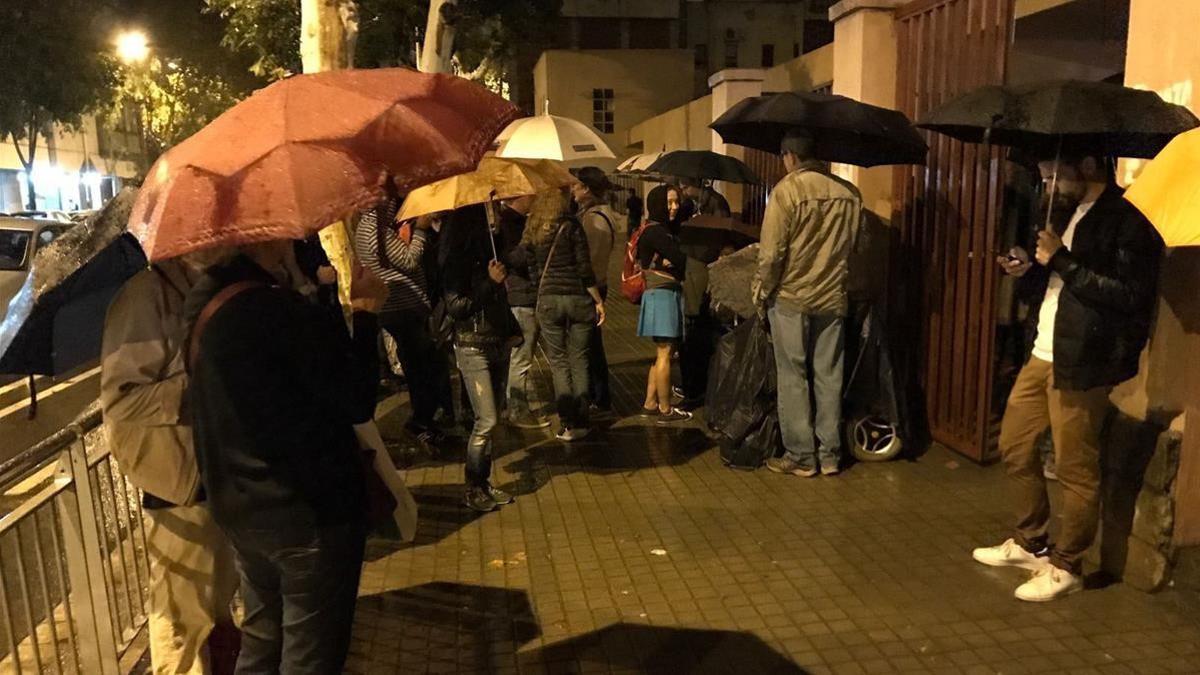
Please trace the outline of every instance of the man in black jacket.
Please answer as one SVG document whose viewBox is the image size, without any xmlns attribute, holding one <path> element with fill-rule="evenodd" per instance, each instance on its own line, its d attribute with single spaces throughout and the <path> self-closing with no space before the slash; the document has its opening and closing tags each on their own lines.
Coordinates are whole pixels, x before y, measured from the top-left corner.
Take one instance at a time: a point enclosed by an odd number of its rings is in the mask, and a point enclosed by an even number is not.
<svg viewBox="0 0 1200 675">
<path fill-rule="evenodd" d="M 349 284 L 353 308 L 353 334 L 348 334 L 340 309 L 312 302 L 294 291 L 301 275 L 290 240 L 245 246 L 235 259 L 210 267 L 188 295 L 184 311 L 189 328 L 190 391 L 195 450 L 214 519 L 236 549 L 245 609 L 238 672 L 339 673 L 348 650 L 366 534 L 364 475 L 360 448 L 353 426 L 373 418 L 378 377 L 376 315 L 386 298 L 387 288 L 379 278 L 359 267 Z M 228 294 L 237 283 L 241 292 Z"/>
<path fill-rule="evenodd" d="M 1004 463 L 1016 489 L 1016 534 L 1001 545 L 974 550 L 975 560 L 988 565 L 1024 567 L 1035 574 L 1015 591 L 1016 598 L 1028 601 L 1048 601 L 1082 589 L 1081 558 L 1094 540 L 1099 515 L 1100 435 L 1111 388 L 1136 374 L 1140 354 L 1149 336 L 1162 242 L 1147 220 L 1128 202 L 1114 182 L 1111 165 L 1096 156 L 1042 163 L 1038 166 L 1056 202 L 1051 207 L 1067 206 L 1075 210 L 1065 228 L 1055 227 L 1037 232 L 1036 269 L 1023 249 L 1015 249 L 998 261 L 1009 275 L 1029 275 L 1042 291 L 1042 303 L 1031 315 L 1037 317 L 1037 335 L 1032 351 L 1015 384 L 1004 415 L 999 444 Z M 1050 506 L 1037 439 L 1047 426 L 1051 428 L 1057 459 L 1057 474 L 1063 489 L 1061 524 L 1054 546 L 1049 541 Z"/>
<path fill-rule="evenodd" d="M 492 436 L 499 417 L 498 407 L 504 398 L 504 388 L 511 349 L 522 342 L 522 332 L 509 307 L 505 289 L 508 272 L 504 264 L 498 260 L 497 233 L 491 232 L 483 206 L 472 206 L 456 210 L 444 230 L 442 265 L 443 295 L 447 314 L 453 319 L 454 353 L 475 418 L 467 445 L 465 505 L 475 511 L 487 512 L 512 502 L 514 497 L 490 484 L 492 462 Z"/>
</svg>

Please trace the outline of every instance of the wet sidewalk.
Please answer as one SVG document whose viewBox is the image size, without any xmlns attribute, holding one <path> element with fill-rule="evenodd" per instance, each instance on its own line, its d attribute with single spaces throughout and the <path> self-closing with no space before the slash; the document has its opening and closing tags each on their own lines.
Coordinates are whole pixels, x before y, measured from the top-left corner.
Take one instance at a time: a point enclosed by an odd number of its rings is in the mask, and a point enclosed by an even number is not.
<svg viewBox="0 0 1200 675">
<path fill-rule="evenodd" d="M 838 477 L 809 479 L 726 469 L 700 426 L 658 429 L 632 416 L 603 422 L 604 430 L 568 448 L 544 432 L 500 430 L 494 482 L 517 495 L 516 503 L 483 517 L 463 509 L 461 452 L 444 460 L 418 455 L 406 475 L 422 509 L 416 544 L 369 543 L 348 671 L 358 673 L 692 673 L 869 673 L 1198 672 L 1200 660 L 1200 613 L 1193 599 L 1171 590 L 1153 596 L 1116 584 L 1045 605 L 1029 605 L 1011 598 L 1024 572 L 984 567 L 970 560 L 971 547 L 1002 541 L 1009 533 L 1001 468 L 980 468 L 936 447 L 917 461 L 855 466 Z M 618 299 L 611 304 L 606 336 L 618 411 L 629 416 L 640 406 L 651 349 L 634 337 L 634 308 Z M 383 432 L 397 434 L 408 412 L 394 400 L 383 404 Z"/>
</svg>

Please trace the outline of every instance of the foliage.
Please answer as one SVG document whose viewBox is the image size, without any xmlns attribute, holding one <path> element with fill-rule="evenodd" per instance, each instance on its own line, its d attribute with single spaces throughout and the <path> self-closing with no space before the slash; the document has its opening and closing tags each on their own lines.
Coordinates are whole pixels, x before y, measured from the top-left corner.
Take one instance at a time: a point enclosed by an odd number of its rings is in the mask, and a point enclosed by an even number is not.
<svg viewBox="0 0 1200 675">
<path fill-rule="evenodd" d="M 107 97 L 114 80 L 114 64 L 101 33 L 93 28 L 97 0 L 3 0 L 0 4 L 0 54 L 4 54 L 4 73 L 0 80 L 0 140 L 11 138 L 24 165 L 28 168 L 33 164 L 39 138 L 50 125 L 79 126 L 83 115 L 99 107 Z"/>
<path fill-rule="evenodd" d="M 152 38 L 151 55 L 144 63 L 122 64 L 118 71 L 119 80 L 108 105 L 108 123 L 119 128 L 127 110 L 135 111 L 142 119 L 143 144 L 147 156 L 129 155 L 128 159 L 143 160 L 146 166 L 165 150 L 194 133 L 263 82 L 247 72 L 252 60 L 245 53 L 224 48 L 219 44 L 226 31 L 225 23 L 217 16 L 207 13 L 202 0 L 122 0 L 124 16 L 136 17 L 136 24 Z"/>
<path fill-rule="evenodd" d="M 463 74 L 487 81 L 505 80 L 516 75 L 516 58 L 520 50 L 550 42 L 562 0 L 459 0 L 455 56 Z M 210 8 L 228 22 L 223 44 L 230 48 L 250 51 L 255 55 L 254 72 L 274 80 L 301 70 L 299 52 L 300 0 L 205 0 Z M 357 0 L 359 23 L 355 60 L 356 67 L 415 66 L 415 47 L 423 38 L 429 4 L 427 0 Z"/>
<path fill-rule="evenodd" d="M 166 60 L 155 58 L 145 64 L 121 68 L 121 79 L 109 111 L 109 122 L 116 122 L 128 105 L 138 111 L 142 118 L 147 163 L 152 162 L 162 152 L 191 135 L 217 116 L 236 103 L 245 93 L 226 79 L 193 63 L 175 59 Z"/>
<path fill-rule="evenodd" d="M 249 69 L 256 75 L 273 81 L 301 71 L 299 47 L 300 37 L 300 0 L 205 0 L 208 9 L 218 14 L 227 23 L 222 43 L 226 48 L 236 51 L 245 51 L 253 55 L 255 59 Z"/>
</svg>

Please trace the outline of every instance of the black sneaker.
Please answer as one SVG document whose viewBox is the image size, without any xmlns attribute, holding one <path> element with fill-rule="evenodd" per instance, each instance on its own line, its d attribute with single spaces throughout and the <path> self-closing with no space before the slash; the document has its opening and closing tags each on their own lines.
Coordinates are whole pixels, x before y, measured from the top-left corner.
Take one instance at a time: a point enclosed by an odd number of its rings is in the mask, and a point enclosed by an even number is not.
<svg viewBox="0 0 1200 675">
<path fill-rule="evenodd" d="M 493 486 L 489 482 L 484 489 L 496 505 L 506 505 L 514 502 L 514 497 L 510 494 L 500 489 Z"/>
<path fill-rule="evenodd" d="M 406 431 L 413 435 L 419 441 L 430 446 L 436 446 L 445 442 L 446 436 L 444 432 L 437 428 L 432 426 L 428 426 L 409 421 L 405 426 Z"/>
<path fill-rule="evenodd" d="M 464 505 L 475 511 L 484 513 L 493 511 L 497 508 L 498 504 L 486 488 L 476 486 L 472 486 L 467 488 L 464 498 Z"/>
<path fill-rule="evenodd" d="M 690 421 L 693 417 L 692 413 L 676 408 L 672 408 L 670 412 L 661 414 L 656 421 L 656 425 L 667 425 L 680 422 Z"/>
</svg>

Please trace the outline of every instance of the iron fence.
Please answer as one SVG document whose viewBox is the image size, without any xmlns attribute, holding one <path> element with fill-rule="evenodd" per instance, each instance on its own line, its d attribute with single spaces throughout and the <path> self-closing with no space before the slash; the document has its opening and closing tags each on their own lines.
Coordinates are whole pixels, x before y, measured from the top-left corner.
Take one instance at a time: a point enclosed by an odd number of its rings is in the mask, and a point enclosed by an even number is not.
<svg viewBox="0 0 1200 675">
<path fill-rule="evenodd" d="M 121 662 L 145 626 L 149 569 L 140 494 L 119 471 L 104 440 L 98 408 L 93 407 L 67 428 L 0 467 L 0 492 L 8 509 L 0 518 L 0 673 L 76 673 L 118 675 Z"/>
</svg>

